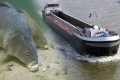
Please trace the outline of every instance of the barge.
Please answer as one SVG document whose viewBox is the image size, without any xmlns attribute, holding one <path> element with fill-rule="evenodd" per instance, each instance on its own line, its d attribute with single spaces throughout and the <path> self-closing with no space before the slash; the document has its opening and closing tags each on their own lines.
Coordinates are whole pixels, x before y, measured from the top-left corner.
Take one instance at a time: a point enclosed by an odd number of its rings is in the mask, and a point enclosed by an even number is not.
<svg viewBox="0 0 120 80">
<path fill-rule="evenodd" d="M 44 8 L 42 12 L 43 17 L 46 23 L 59 34 L 67 40 L 71 45 L 74 48 L 82 55 L 89 55 L 98 57 L 101 56 L 110 56 L 115 55 L 118 51 L 119 47 L 119 43 L 120 39 L 119 35 L 114 31 L 109 30 L 102 27 L 100 27 L 96 25 L 90 25 L 79 20 L 71 16 L 66 14 L 59 8 L 59 4 L 47 4 Z"/>
</svg>

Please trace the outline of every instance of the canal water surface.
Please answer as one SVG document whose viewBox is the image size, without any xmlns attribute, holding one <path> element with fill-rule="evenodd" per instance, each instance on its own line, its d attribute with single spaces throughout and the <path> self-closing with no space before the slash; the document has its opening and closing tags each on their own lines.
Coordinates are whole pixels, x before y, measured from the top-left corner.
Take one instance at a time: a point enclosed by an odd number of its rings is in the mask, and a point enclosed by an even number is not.
<svg viewBox="0 0 120 80">
<path fill-rule="evenodd" d="M 44 50 L 40 55 L 45 55 L 47 56 L 49 60 L 47 61 L 50 63 L 45 63 L 51 65 L 51 62 L 48 61 L 51 59 L 57 64 L 60 64 L 60 66 L 57 66 L 57 68 L 62 67 L 63 69 L 56 73 L 56 75 L 52 76 L 55 78 L 52 78 L 48 75 L 51 75 L 52 71 L 52 70 L 48 71 L 47 72 L 46 74 L 44 72 L 45 69 L 43 67 L 43 73 L 42 72 L 39 74 L 45 74 L 41 76 L 49 76 L 47 79 L 47 77 L 42 80 L 120 80 L 120 64 L 119 57 L 120 59 L 119 52 L 118 52 L 117 56 L 112 57 L 96 58 L 91 58 L 91 59 L 86 56 L 87 57 L 80 56 L 65 40 L 54 32 L 49 26 L 45 24 L 43 20 L 42 21 L 41 11 L 43 7 L 46 3 L 59 3 L 61 6 L 62 10 L 66 13 L 75 17 L 76 18 L 92 25 L 94 25 L 96 24 L 100 26 L 106 27 L 113 30 L 117 31 L 120 35 L 120 15 L 120 1 L 118 0 L 74 0 L 18 0 L 20 1 L 12 0 L 5 0 L 11 3 L 19 8 L 27 10 L 30 15 L 33 16 L 33 17 L 40 26 L 40 28 L 46 38 L 48 42 L 48 46 L 53 50 L 52 52 L 48 52 L 48 56 L 46 53 L 44 54 Z M 17 78 L 12 78 L 15 80 L 20 80 L 20 78 L 16 79 Z M 34 78 L 37 80 L 41 80 L 43 79 Z M 60 62 L 57 62 L 55 61 L 60 60 Z M 53 67 L 53 73 L 55 71 Z M 10 80 L 6 78 L 5 80 Z M 64 71 L 64 74 L 61 72 Z M 38 74 L 37 74 L 38 77 L 40 75 Z M 59 76 L 61 73 L 61 77 Z M 44 59 L 42 60 L 47 60 L 45 59 Z M 47 62 L 45 61 L 44 61 L 42 62 Z M 24 79 L 22 80 L 27 80 L 25 79 Z M 56 57 L 57 54 L 57 59 Z M 91 17 L 90 15 L 91 13 Z"/>
</svg>

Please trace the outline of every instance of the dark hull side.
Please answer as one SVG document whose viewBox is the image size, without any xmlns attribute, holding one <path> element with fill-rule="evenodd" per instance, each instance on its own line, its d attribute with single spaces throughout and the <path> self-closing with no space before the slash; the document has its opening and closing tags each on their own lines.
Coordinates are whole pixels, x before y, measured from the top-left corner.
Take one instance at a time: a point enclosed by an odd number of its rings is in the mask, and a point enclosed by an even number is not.
<svg viewBox="0 0 120 80">
<path fill-rule="evenodd" d="M 53 16 L 49 16 L 51 15 L 47 16 L 43 15 L 44 18 L 47 24 L 50 25 L 53 30 L 54 30 L 63 37 L 70 43 L 72 47 L 76 49 L 76 51 L 78 51 L 81 55 L 85 55 L 98 56 L 111 56 L 117 53 L 119 47 L 120 46 L 115 43 L 118 43 L 119 41 L 108 42 L 98 43 L 94 42 L 92 43 L 88 41 L 85 41 L 79 38 L 71 33 L 73 29 L 72 30 L 71 26 L 65 23 L 64 22 L 64 21 L 57 19 Z M 97 43 L 97 45 L 101 44 L 105 44 L 103 43 L 107 44 L 104 46 L 96 46 Z M 90 45 L 90 44 L 94 44 L 95 45 Z M 112 46 L 110 45 L 115 44 Z"/>
</svg>

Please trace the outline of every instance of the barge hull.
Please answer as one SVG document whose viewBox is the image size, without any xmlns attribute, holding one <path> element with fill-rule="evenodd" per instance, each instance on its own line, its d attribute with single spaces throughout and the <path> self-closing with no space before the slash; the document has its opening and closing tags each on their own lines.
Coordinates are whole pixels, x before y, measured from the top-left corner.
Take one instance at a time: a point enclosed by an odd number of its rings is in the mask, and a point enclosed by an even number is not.
<svg viewBox="0 0 120 80">
<path fill-rule="evenodd" d="M 95 43 L 92 43 L 93 44 L 95 45 L 86 44 L 89 43 L 90 43 L 92 42 L 87 42 L 83 40 L 82 40 L 74 35 L 72 33 L 73 29 L 71 28 L 68 28 L 67 30 L 68 25 L 70 27 L 70 25 L 69 25 L 65 22 L 62 20 L 57 19 L 55 16 L 51 15 L 52 16 L 47 16 L 43 15 L 45 20 L 48 25 L 50 25 L 53 30 L 57 33 L 63 37 L 70 43 L 72 47 L 76 49 L 76 51 L 80 53 L 81 55 L 85 55 L 98 56 L 98 57 L 101 56 L 111 56 L 117 53 L 119 46 L 120 45 L 110 45 L 115 43 L 117 43 L 115 42 L 119 43 L 119 40 L 114 42 L 115 41 L 107 42 L 103 42 L 102 44 L 105 44 L 103 43 L 107 44 L 106 46 L 98 46 L 98 42 L 96 47 Z M 100 44 L 101 45 L 101 42 Z"/>
</svg>

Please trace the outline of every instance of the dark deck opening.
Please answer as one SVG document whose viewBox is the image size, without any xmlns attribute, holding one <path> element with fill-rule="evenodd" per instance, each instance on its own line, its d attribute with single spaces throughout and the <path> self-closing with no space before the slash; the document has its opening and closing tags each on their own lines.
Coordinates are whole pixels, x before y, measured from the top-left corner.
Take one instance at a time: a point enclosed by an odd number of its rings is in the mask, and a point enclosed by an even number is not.
<svg viewBox="0 0 120 80">
<path fill-rule="evenodd" d="M 57 11 L 53 13 L 55 14 L 55 15 L 70 23 L 76 27 L 78 26 L 79 27 L 83 28 L 87 27 L 92 28 L 93 26 L 87 24 L 72 17 L 68 15 L 67 15 L 64 13 L 60 11 Z"/>
</svg>

